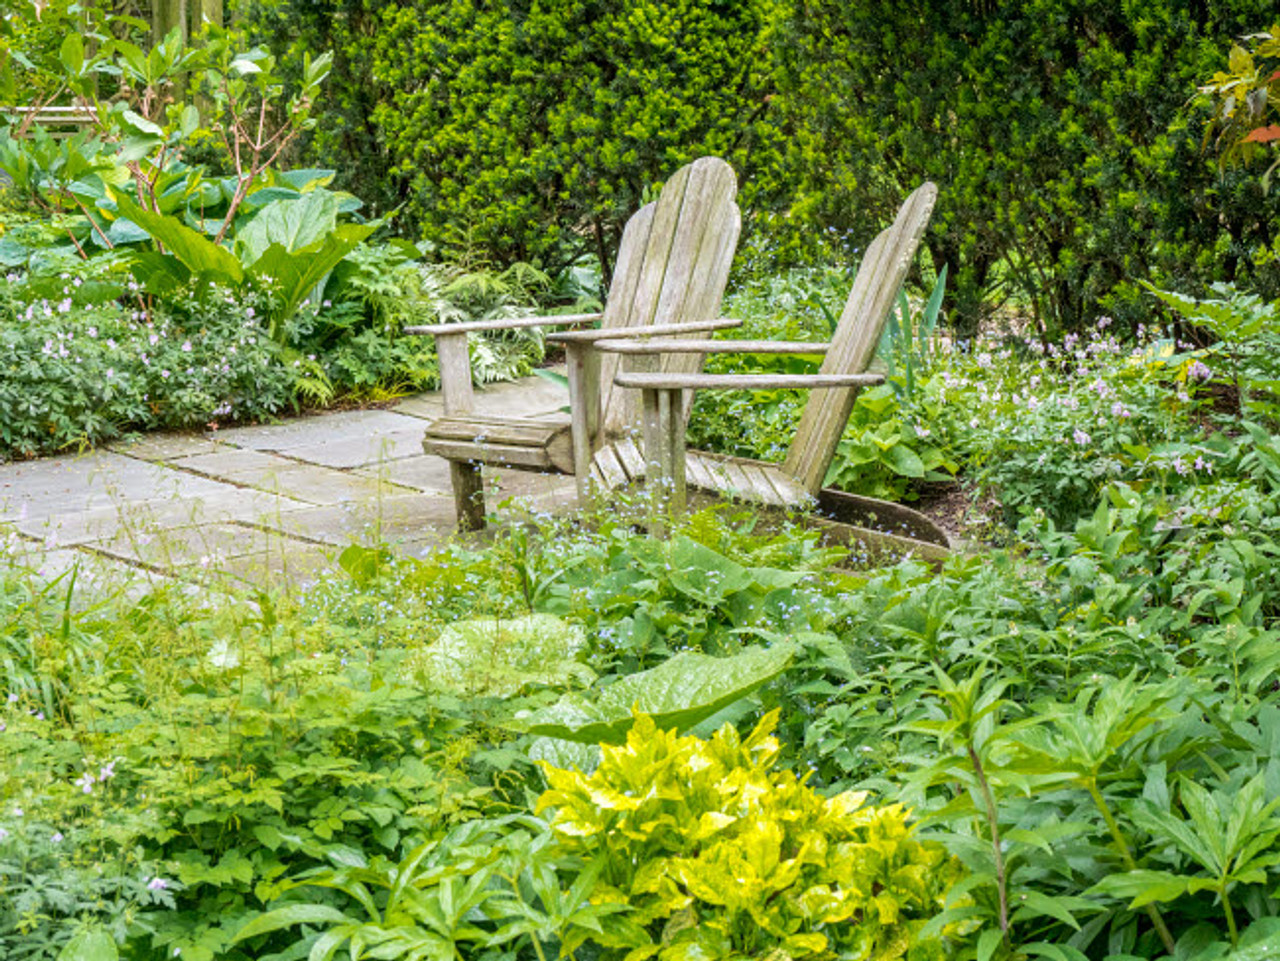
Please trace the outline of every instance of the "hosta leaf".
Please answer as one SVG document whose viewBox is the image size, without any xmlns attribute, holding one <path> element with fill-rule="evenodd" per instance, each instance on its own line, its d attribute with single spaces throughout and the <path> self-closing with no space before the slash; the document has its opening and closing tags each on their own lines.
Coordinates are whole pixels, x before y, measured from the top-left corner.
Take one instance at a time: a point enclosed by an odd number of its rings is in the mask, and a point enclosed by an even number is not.
<svg viewBox="0 0 1280 961">
<path fill-rule="evenodd" d="M 70 939 L 57 956 L 57 961 L 115 961 L 119 956 L 115 940 L 108 931 L 102 928 L 91 928 L 79 932 Z"/>
<path fill-rule="evenodd" d="M 252 264 L 250 271 L 259 282 L 277 287 L 281 298 L 280 316 L 286 318 L 292 315 L 306 298 L 340 261 L 377 228 L 376 224 L 360 225 L 345 224 L 337 226 L 324 240 L 291 253 L 283 244 L 273 243 Z"/>
<path fill-rule="evenodd" d="M 659 729 L 686 731 L 779 675 L 789 665 L 793 652 L 790 645 L 778 645 L 768 648 L 754 648 L 724 659 L 688 652 L 678 654 L 656 668 L 622 678 L 601 691 L 594 701 L 571 694 L 553 706 L 536 712 L 518 722 L 520 729 L 534 734 L 587 744 L 624 744 L 636 711 L 649 715 Z"/>
<path fill-rule="evenodd" d="M 536 613 L 514 618 L 478 618 L 459 622 L 445 627 L 437 641 L 409 659 L 405 666 L 427 686 L 455 690 L 468 695 L 511 696 L 530 684 L 565 686 L 575 681 L 589 684 L 596 675 L 576 659 L 585 646 L 587 637 L 581 627 L 550 614 Z"/>
<path fill-rule="evenodd" d="M 265 205 L 248 224 L 237 232 L 236 244 L 243 262 L 254 263 L 272 246 L 277 244 L 291 253 L 321 241 L 337 227 L 338 199 L 331 191 L 317 190 L 294 198 L 273 200 Z"/>
<path fill-rule="evenodd" d="M 193 274 L 208 276 L 212 279 L 228 280 L 238 284 L 245 276 L 240 264 L 231 253 L 187 226 L 176 218 L 154 213 L 145 209 L 117 190 L 114 194 L 119 214 L 147 232 L 153 239 L 167 247 L 170 255 L 178 260 Z"/>
</svg>

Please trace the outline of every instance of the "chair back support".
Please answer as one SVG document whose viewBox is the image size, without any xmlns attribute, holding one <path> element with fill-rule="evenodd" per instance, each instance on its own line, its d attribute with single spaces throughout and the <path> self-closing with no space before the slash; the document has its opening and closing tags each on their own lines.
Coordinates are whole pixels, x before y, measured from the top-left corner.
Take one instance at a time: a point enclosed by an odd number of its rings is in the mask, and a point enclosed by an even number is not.
<svg viewBox="0 0 1280 961">
<path fill-rule="evenodd" d="M 877 236 L 866 251 L 820 372 L 824 374 L 864 373 L 872 361 L 895 300 L 910 267 L 936 202 L 937 188 L 926 182 L 907 198 L 892 225 Z M 820 388 L 811 392 L 783 469 L 815 497 L 819 493 L 859 393 L 856 388 Z"/>
<path fill-rule="evenodd" d="M 706 321 L 718 317 L 742 221 L 735 199 L 737 186 L 732 168 L 720 158 L 703 157 L 680 169 L 664 185 L 657 200 L 645 206 L 629 220 L 623 235 L 602 321 L 605 330 Z M 606 435 L 618 435 L 639 421 L 639 393 L 619 388 L 613 383 L 620 359 L 617 354 L 606 354 L 600 359 L 601 427 Z M 661 370 L 674 373 L 695 373 L 701 369 L 703 357 L 695 353 L 664 357 Z"/>
</svg>

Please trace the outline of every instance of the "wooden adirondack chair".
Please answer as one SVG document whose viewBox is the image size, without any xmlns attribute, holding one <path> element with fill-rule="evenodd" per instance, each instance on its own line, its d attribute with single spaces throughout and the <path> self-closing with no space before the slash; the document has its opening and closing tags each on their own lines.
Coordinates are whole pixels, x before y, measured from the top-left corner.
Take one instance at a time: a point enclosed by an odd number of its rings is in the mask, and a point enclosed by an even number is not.
<svg viewBox="0 0 1280 961">
<path fill-rule="evenodd" d="M 909 195 L 893 223 L 869 246 L 830 344 L 731 341 L 725 340 L 652 340 L 646 343 L 601 340 L 596 347 L 605 353 L 652 358 L 680 352 L 826 353 L 818 375 L 752 375 L 674 374 L 664 371 L 625 371 L 614 376 L 617 386 L 641 390 L 643 404 L 643 453 L 629 437 L 602 446 L 592 458 L 591 483 L 607 490 L 645 478 L 663 480 L 672 510 L 684 509 L 687 485 L 783 507 L 806 507 L 817 497 L 861 387 L 884 382 L 882 376 L 866 374 L 895 299 L 913 259 L 935 203 L 937 188 L 928 182 Z M 709 389 L 813 388 L 785 462 L 778 465 L 684 449 L 685 392 Z"/>
<path fill-rule="evenodd" d="M 405 333 L 434 335 L 440 363 L 445 414 L 428 425 L 423 450 L 449 459 L 459 528 L 474 531 L 485 525 L 481 464 L 546 472 L 571 473 L 589 466 L 589 459 L 575 458 L 572 440 L 574 429 L 588 446 L 623 429 L 637 415 L 638 403 L 613 383 L 619 357 L 599 358 L 593 344 L 599 339 L 693 334 L 734 326 L 737 322 L 717 319 L 741 225 L 734 171 L 721 159 L 706 156 L 679 170 L 666 182 L 657 200 L 638 211 L 625 226 L 604 313 L 411 327 Z M 584 399 L 564 421 L 485 416 L 474 413 L 467 340 L 469 333 L 518 327 L 587 325 L 598 321 L 599 329 L 577 330 L 550 337 L 566 344 L 572 393 Z M 702 355 L 685 353 L 663 364 L 663 371 L 685 373 L 700 370 Z"/>
</svg>

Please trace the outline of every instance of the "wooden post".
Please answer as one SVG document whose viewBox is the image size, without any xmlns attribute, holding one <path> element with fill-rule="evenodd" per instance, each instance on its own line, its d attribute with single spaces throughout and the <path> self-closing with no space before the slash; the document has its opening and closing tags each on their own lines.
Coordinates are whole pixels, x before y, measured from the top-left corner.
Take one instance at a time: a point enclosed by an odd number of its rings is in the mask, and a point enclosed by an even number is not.
<svg viewBox="0 0 1280 961">
<path fill-rule="evenodd" d="M 590 472 L 594 456 L 601 446 L 600 415 L 601 411 L 600 378 L 600 353 L 589 343 L 567 342 L 565 346 L 571 405 L 573 462 L 579 506 L 586 507 L 590 496 Z"/>
<path fill-rule="evenodd" d="M 664 446 L 669 464 L 669 476 L 671 484 L 670 505 L 673 515 L 678 516 L 684 513 L 687 503 L 686 450 L 685 441 L 686 419 L 684 413 L 685 391 L 677 389 L 663 392 L 669 401 L 663 413 L 666 419 L 666 434 Z"/>
<path fill-rule="evenodd" d="M 152 45 L 157 44 L 164 40 L 173 29 L 180 28 L 180 35 L 184 45 L 190 37 L 188 0 L 152 0 Z M 187 86 L 184 79 L 180 78 L 173 83 L 172 97 L 179 102 L 185 98 Z"/>
<path fill-rule="evenodd" d="M 221 28 L 224 24 L 224 7 L 223 0 L 199 0 L 199 21 L 195 26 L 196 33 L 207 24 Z"/>
<path fill-rule="evenodd" d="M 200 37 L 208 25 L 220 29 L 224 24 L 224 0 L 194 0 L 193 18 L 190 27 L 190 36 Z M 203 91 L 198 81 L 195 85 L 197 90 L 194 102 L 203 125 L 211 125 L 217 122 L 214 112 L 214 101 Z"/>
<path fill-rule="evenodd" d="M 666 480 L 669 475 L 664 468 L 664 436 L 666 432 L 662 417 L 661 400 L 664 396 L 662 392 L 652 389 L 642 389 L 641 394 L 641 417 L 644 445 L 644 455 L 646 466 L 646 482 L 649 490 L 651 519 L 651 533 L 658 537 L 664 536 L 666 528 L 665 519 L 667 504 Z"/>
<path fill-rule="evenodd" d="M 152 40 L 153 44 L 162 40 L 176 27 L 181 27 L 184 40 L 188 35 L 186 16 L 187 5 L 186 0 L 152 0 Z"/>
<path fill-rule="evenodd" d="M 472 412 L 474 403 L 466 333 L 452 334 L 435 334 L 435 340 L 440 367 L 445 412 L 446 416 L 461 416 Z M 485 507 L 481 466 L 474 462 L 450 461 L 450 471 L 459 529 L 463 531 L 483 530 L 485 522 Z"/>
</svg>

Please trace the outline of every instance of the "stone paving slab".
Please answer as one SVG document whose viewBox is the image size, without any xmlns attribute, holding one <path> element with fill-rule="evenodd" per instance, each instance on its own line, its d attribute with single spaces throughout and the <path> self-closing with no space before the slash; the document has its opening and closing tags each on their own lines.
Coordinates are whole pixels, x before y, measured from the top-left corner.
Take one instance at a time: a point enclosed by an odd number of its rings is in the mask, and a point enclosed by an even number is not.
<svg viewBox="0 0 1280 961">
<path fill-rule="evenodd" d="M 301 545 L 279 535 L 255 528 L 232 524 L 213 524 L 193 527 L 171 529 L 152 533 L 125 531 L 110 539 L 95 542 L 87 546 L 89 550 L 122 560 L 155 569 L 173 570 L 196 565 L 207 568 L 218 568 L 226 559 L 268 551 L 274 547 L 282 552 Z"/>
<path fill-rule="evenodd" d="M 178 458 L 201 454 L 211 453 L 226 447 L 205 434 L 195 433 L 159 433 L 144 436 L 125 442 L 116 442 L 108 445 L 108 450 L 133 458 L 153 462 L 170 462 Z"/>
<path fill-rule="evenodd" d="M 490 384 L 476 390 L 475 397 L 476 411 L 483 414 L 522 416 L 529 417 L 555 413 L 569 407 L 570 401 L 567 387 L 538 376 L 533 376 L 519 381 Z M 559 373 L 564 374 L 563 367 L 554 369 Z"/>
<path fill-rule="evenodd" d="M 349 543 L 391 543 L 408 552 L 422 552 L 445 541 L 456 529 L 448 462 L 420 451 L 425 419 L 443 412 L 439 394 L 404 399 L 391 410 L 356 410 L 299 418 L 278 424 L 196 433 L 153 434 L 82 455 L 0 465 L 0 544 L 6 560 L 56 576 L 76 565 L 105 585 L 118 581 L 139 592 L 172 576 L 192 591 L 212 587 L 220 571 L 253 586 L 313 579 L 333 570 L 336 554 Z M 501 518 L 573 504 L 573 478 L 486 468 L 488 508 Z M 558 418 L 568 396 L 564 388 L 537 377 L 514 384 L 494 385 L 476 392 L 477 409 L 483 413 Z"/>
<path fill-rule="evenodd" d="M 250 448 L 244 449 L 220 445 L 216 450 L 176 458 L 168 462 L 169 466 L 222 480 L 236 482 L 241 476 L 249 474 L 261 474 L 268 471 L 286 469 L 296 466 L 297 462 L 274 454 Z"/>
<path fill-rule="evenodd" d="M 221 429 L 217 432 L 217 441 L 237 447 L 266 451 L 286 452 L 294 448 L 331 444 L 347 438 L 366 439 L 370 437 L 400 432 L 422 431 L 423 425 L 420 418 L 388 410 L 352 410 L 306 416 L 279 424 Z"/>
<path fill-rule="evenodd" d="M 310 540 L 337 547 L 344 547 L 354 542 L 370 544 L 383 541 L 392 542 L 425 536 L 438 537 L 453 533 L 455 522 L 452 497 L 415 494 L 383 498 L 377 501 L 348 503 L 315 507 L 304 510 L 282 514 L 276 519 L 262 522 L 264 527 L 299 539 Z"/>
<path fill-rule="evenodd" d="M 480 414 L 537 417 L 557 413 L 570 405 L 568 388 L 535 375 L 516 382 L 505 382 L 476 386 L 474 394 L 475 411 Z M 434 392 L 401 399 L 392 407 L 395 412 L 429 420 L 443 415 L 443 402 L 439 394 Z M 562 375 L 566 372 L 564 365 L 550 369 Z"/>
<path fill-rule="evenodd" d="M 111 538 L 126 530 L 149 532 L 206 523 L 233 521 L 249 522 L 310 506 L 305 502 L 245 488 L 224 485 L 221 490 L 197 499 L 168 498 L 164 500 L 109 505 L 88 510 L 49 516 L 28 517 L 13 524 L 18 531 L 51 547 L 74 546 Z"/>
<path fill-rule="evenodd" d="M 423 420 L 431 420 L 444 415 L 444 408 L 443 401 L 439 394 L 433 393 L 410 396 L 396 402 L 391 409 L 398 413 L 411 416 Z"/>
<path fill-rule="evenodd" d="M 422 445 L 424 430 L 422 423 L 416 423 L 412 428 L 357 436 L 343 436 L 322 442 L 283 449 L 282 453 L 296 459 L 335 468 L 351 468 L 362 467 L 423 455 Z"/>
<path fill-rule="evenodd" d="M 258 472 L 245 472 L 237 477 L 238 482 L 266 492 L 279 494 L 317 505 L 333 504 L 348 501 L 372 501 L 409 492 L 405 488 L 383 481 L 355 475 L 321 466 L 308 464 L 296 464 L 286 469 L 273 468 Z"/>
<path fill-rule="evenodd" d="M 154 572 L 143 570 L 112 558 L 69 548 L 45 550 L 37 545 L 29 545 L 25 550 L 5 554 L 10 570 L 25 571 L 43 586 L 59 581 L 49 589 L 55 592 L 73 590 L 72 607 L 80 610 L 105 597 L 120 593 L 135 597 L 172 582 L 170 578 Z M 75 568 L 75 583 L 71 583 L 70 572 Z"/>
<path fill-rule="evenodd" d="M 0 473 L 0 521 L 61 515 L 124 503 L 173 498 L 199 498 L 217 492 L 222 487 L 214 481 L 166 469 L 157 465 L 109 451 L 94 451 L 75 457 L 57 457 L 5 465 Z"/>
<path fill-rule="evenodd" d="M 419 453 L 416 457 L 395 460 L 372 467 L 357 469 L 353 473 L 357 476 L 386 481 L 428 493 L 451 495 L 451 484 L 449 463 L 442 458 Z"/>
</svg>

